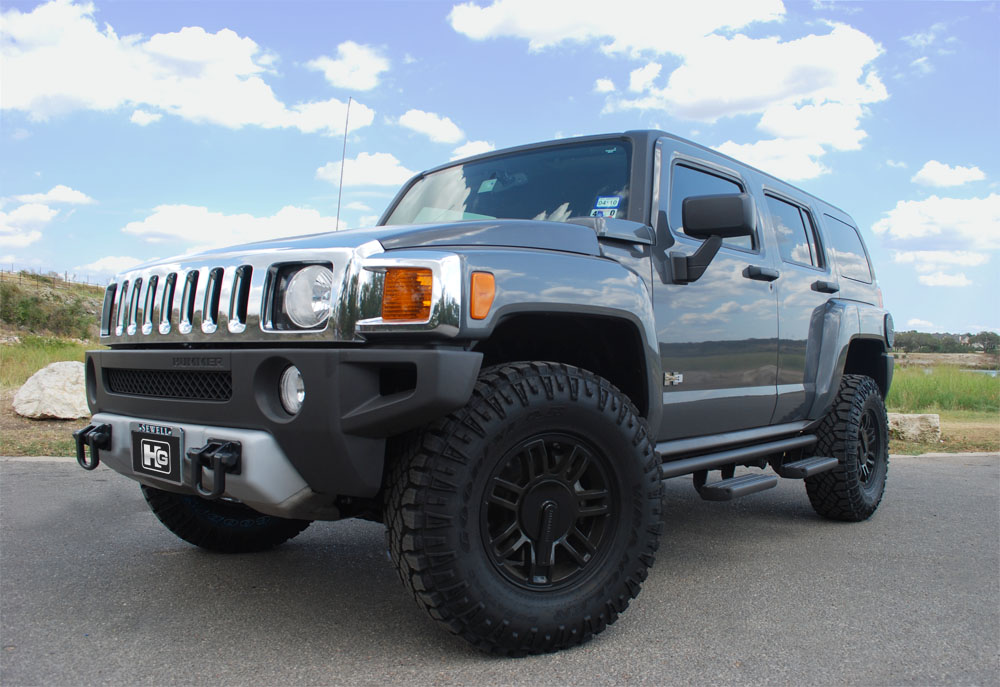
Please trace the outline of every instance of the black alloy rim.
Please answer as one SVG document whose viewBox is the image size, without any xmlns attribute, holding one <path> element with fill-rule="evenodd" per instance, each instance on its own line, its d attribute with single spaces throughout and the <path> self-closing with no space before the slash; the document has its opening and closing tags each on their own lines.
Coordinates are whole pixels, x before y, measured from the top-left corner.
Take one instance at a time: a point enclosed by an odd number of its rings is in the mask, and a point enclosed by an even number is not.
<svg viewBox="0 0 1000 687">
<path fill-rule="evenodd" d="M 859 442 L 858 465 L 860 477 L 863 484 L 867 486 L 871 484 L 876 477 L 878 462 L 882 451 L 881 439 L 879 435 L 877 419 L 873 410 L 869 409 L 863 413 L 859 427 Z"/>
<path fill-rule="evenodd" d="M 569 435 L 552 433 L 535 436 L 520 443 L 505 455 L 487 483 L 481 510 L 481 528 L 488 557 L 499 572 L 511 582 L 530 590 L 549 590 L 567 587 L 581 581 L 597 566 L 609 547 L 615 523 L 615 496 L 606 457 L 588 442 Z"/>
</svg>

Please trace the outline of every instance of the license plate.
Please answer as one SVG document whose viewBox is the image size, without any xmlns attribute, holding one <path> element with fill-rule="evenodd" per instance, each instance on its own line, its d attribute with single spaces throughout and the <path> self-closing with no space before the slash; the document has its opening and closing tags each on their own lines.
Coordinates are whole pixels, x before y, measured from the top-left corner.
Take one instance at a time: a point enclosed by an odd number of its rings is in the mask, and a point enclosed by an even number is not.
<svg viewBox="0 0 1000 687">
<path fill-rule="evenodd" d="M 176 427 L 134 422 L 130 424 L 132 440 L 132 464 L 135 473 L 179 484 L 181 480 L 181 464 L 183 445 L 183 430 Z"/>
</svg>

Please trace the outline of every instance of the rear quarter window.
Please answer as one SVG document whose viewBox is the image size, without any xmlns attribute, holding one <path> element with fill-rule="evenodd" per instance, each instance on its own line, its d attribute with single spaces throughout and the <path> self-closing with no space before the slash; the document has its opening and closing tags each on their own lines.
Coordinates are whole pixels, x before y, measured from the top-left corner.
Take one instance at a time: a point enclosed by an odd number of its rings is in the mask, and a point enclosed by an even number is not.
<svg viewBox="0 0 1000 687">
<path fill-rule="evenodd" d="M 872 271 L 860 236 L 856 228 L 829 215 L 825 215 L 826 221 L 828 243 L 834 255 L 841 276 L 846 278 L 865 283 L 872 283 Z"/>
</svg>

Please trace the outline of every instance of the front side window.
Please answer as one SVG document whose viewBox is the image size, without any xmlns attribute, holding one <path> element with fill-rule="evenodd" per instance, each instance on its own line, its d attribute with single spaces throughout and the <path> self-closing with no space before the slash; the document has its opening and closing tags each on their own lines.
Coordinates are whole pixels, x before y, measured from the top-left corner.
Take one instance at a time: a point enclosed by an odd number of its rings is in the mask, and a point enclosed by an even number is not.
<svg viewBox="0 0 1000 687">
<path fill-rule="evenodd" d="M 683 232 L 682 207 L 683 200 L 690 196 L 742 193 L 744 188 L 730 179 L 677 163 L 673 166 L 669 195 L 664 194 L 664 190 L 661 186 L 661 198 L 669 198 L 669 223 L 675 232 Z M 723 245 L 748 251 L 755 249 L 751 235 L 724 239 Z"/>
<path fill-rule="evenodd" d="M 866 283 L 872 283 L 872 272 L 860 237 L 856 228 L 826 214 L 827 235 L 841 275 L 850 279 Z"/>
<path fill-rule="evenodd" d="M 388 225 L 431 223 L 502 218 L 559 221 L 582 217 L 627 217 L 632 146 L 620 139 L 551 147 L 489 158 L 452 167 L 428 174 L 413 184 L 385 221 Z"/>
<path fill-rule="evenodd" d="M 822 267 L 823 263 L 819 251 L 811 218 L 808 212 L 798 206 L 769 195 L 766 198 L 769 212 L 775 231 L 782 259 L 786 262 L 796 263 L 809 266 Z"/>
</svg>

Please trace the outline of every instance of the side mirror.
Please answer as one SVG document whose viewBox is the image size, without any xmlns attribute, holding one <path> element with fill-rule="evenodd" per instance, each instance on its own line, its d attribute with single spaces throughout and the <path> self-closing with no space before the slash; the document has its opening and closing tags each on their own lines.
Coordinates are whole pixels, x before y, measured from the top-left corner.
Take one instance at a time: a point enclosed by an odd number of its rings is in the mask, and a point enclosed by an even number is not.
<svg viewBox="0 0 1000 687">
<path fill-rule="evenodd" d="M 756 225 L 756 212 L 754 200 L 748 193 L 693 196 L 684 199 L 682 205 L 682 220 L 684 234 L 704 241 L 694 254 L 688 256 L 678 252 L 671 252 L 672 282 L 680 284 L 691 283 L 700 278 L 721 247 L 723 239 L 752 235 Z"/>
<path fill-rule="evenodd" d="M 684 199 L 682 205 L 682 220 L 684 233 L 694 238 L 707 239 L 714 235 L 724 239 L 752 235 L 755 229 L 756 219 L 755 202 L 748 193 L 693 196 Z"/>
</svg>

